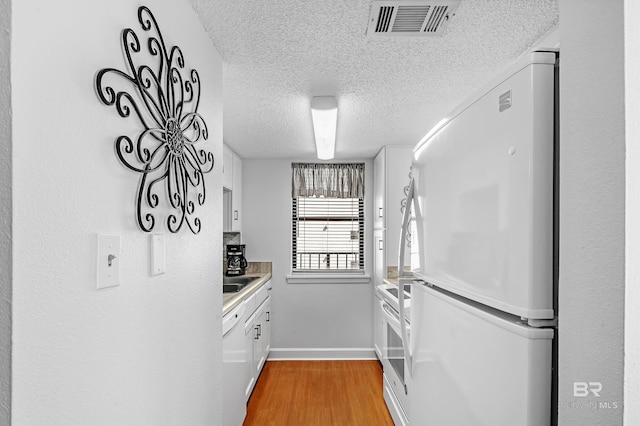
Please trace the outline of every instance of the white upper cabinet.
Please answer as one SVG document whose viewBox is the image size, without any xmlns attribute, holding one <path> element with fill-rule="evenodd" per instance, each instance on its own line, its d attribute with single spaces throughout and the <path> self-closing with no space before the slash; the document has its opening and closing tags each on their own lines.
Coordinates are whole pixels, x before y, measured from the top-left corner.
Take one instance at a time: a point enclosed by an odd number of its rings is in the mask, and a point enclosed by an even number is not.
<svg viewBox="0 0 640 426">
<path fill-rule="evenodd" d="M 223 161 L 222 165 L 223 185 L 224 188 L 231 190 L 233 189 L 233 159 L 234 153 L 227 145 L 223 145 Z"/>
<path fill-rule="evenodd" d="M 385 182 L 386 178 L 385 173 L 385 169 L 386 149 L 383 147 L 381 151 L 377 155 L 374 160 L 374 229 L 385 229 L 385 197 L 386 187 Z"/>
<path fill-rule="evenodd" d="M 380 245 L 384 253 L 383 274 L 386 278 L 386 266 L 398 266 L 398 252 L 401 227 L 403 202 L 406 198 L 405 187 L 408 187 L 410 180 L 410 170 L 412 158 L 413 147 L 405 146 L 384 146 L 374 159 L 374 229 L 385 229 L 381 242 L 377 240 L 374 250 L 378 251 Z"/>
<path fill-rule="evenodd" d="M 242 226 L 242 159 L 233 152 L 233 162 L 232 183 L 233 187 L 232 192 L 232 206 L 231 225 L 232 231 L 241 232 Z"/>
<path fill-rule="evenodd" d="M 223 145 L 223 163 L 222 167 L 223 175 L 223 186 L 226 195 L 224 199 L 225 205 L 225 222 L 224 226 L 225 230 L 229 230 L 235 232 L 241 232 L 242 226 L 242 159 L 226 145 Z"/>
</svg>

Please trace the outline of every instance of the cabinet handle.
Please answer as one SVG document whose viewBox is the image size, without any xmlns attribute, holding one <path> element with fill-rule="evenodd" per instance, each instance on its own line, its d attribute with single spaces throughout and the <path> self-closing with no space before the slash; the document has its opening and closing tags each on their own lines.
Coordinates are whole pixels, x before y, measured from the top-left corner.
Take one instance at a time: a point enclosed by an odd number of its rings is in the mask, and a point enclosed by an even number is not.
<svg viewBox="0 0 640 426">
<path fill-rule="evenodd" d="M 383 240 L 379 240 L 378 243 L 379 248 L 378 246 L 378 248 L 379 250 L 383 250 L 384 242 Z"/>
<path fill-rule="evenodd" d="M 234 210 L 234 220 L 238 220 L 238 210 Z"/>
<path fill-rule="evenodd" d="M 382 218 L 383 216 L 383 208 L 381 207 L 379 207 L 379 217 Z"/>
<path fill-rule="evenodd" d="M 258 330 L 258 326 L 255 326 L 254 328 L 256 332 L 254 339 L 257 340 L 259 339 L 260 335 Z"/>
<path fill-rule="evenodd" d="M 256 327 L 258 327 L 258 337 L 262 336 L 261 335 L 261 324 L 260 324 Z"/>
<path fill-rule="evenodd" d="M 266 321 L 269 322 L 270 322 L 270 313 L 268 310 L 266 313 Z"/>
</svg>

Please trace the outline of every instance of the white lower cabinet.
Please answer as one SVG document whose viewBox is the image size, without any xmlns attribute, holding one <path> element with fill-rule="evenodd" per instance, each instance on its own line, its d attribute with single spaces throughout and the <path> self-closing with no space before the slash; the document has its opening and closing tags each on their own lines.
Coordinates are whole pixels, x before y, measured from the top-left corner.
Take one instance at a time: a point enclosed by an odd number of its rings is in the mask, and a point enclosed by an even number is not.
<svg viewBox="0 0 640 426">
<path fill-rule="evenodd" d="M 382 361 L 383 351 L 383 347 L 385 339 L 385 323 L 384 314 L 382 310 L 382 299 L 378 295 L 375 290 L 373 299 L 374 307 L 373 305 L 374 315 L 374 346 L 376 354 L 379 360 Z"/>
<path fill-rule="evenodd" d="M 254 350 L 254 341 L 256 338 L 257 333 L 254 328 L 253 320 L 245 323 L 245 352 L 247 359 L 245 365 L 247 370 L 247 374 L 245 374 L 245 396 L 247 402 L 254 387 L 256 379 L 253 366 Z"/>
<path fill-rule="evenodd" d="M 271 287 L 271 283 L 267 282 L 264 287 L 257 292 L 252 297 L 256 299 L 252 301 L 257 307 L 254 312 L 250 314 L 245 323 L 245 351 L 247 359 L 245 364 L 248 371 L 246 377 L 245 397 L 247 401 L 252 392 L 257 380 L 269 354 L 270 349 L 271 327 L 271 299 L 269 293 Z"/>
<path fill-rule="evenodd" d="M 269 326 L 270 328 L 270 298 L 267 298 L 262 307 L 258 309 L 258 313 L 255 322 L 256 337 L 253 347 L 253 369 L 257 379 L 266 361 L 270 345 Z"/>
</svg>

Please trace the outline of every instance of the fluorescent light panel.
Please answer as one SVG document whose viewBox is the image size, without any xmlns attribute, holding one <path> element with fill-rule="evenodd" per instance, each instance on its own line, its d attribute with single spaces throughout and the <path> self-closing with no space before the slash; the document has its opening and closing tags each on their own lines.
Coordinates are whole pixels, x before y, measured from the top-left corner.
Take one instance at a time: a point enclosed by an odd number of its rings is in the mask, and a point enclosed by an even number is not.
<svg viewBox="0 0 640 426">
<path fill-rule="evenodd" d="M 311 101 L 311 108 L 314 131 L 317 153 L 317 158 L 326 160 L 334 158 L 337 121 L 337 102 L 335 97 L 331 96 L 320 96 L 318 97 L 313 97 Z"/>
</svg>

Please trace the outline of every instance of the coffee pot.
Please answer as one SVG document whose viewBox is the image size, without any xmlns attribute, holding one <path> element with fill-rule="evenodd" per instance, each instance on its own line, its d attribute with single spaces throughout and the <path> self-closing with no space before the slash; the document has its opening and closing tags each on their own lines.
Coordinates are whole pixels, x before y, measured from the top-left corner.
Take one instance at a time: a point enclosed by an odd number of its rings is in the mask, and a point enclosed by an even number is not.
<svg viewBox="0 0 640 426">
<path fill-rule="evenodd" d="M 226 246 L 227 258 L 227 267 L 226 276 L 233 276 L 244 275 L 247 267 L 247 262 L 245 256 L 245 244 L 230 244 Z"/>
</svg>

